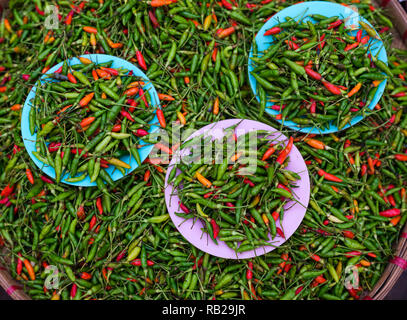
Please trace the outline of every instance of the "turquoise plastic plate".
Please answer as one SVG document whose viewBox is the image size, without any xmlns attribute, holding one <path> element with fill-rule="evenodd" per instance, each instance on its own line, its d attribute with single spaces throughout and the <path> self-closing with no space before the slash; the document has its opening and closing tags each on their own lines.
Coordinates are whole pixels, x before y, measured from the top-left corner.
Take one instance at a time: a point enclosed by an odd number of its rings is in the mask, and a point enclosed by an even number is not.
<svg viewBox="0 0 407 320">
<path fill-rule="evenodd" d="M 47 175 L 55 179 L 55 169 L 38 160 L 32 153 L 36 148 L 35 144 L 37 135 L 37 130 L 32 136 L 29 129 L 29 115 L 32 105 L 31 103 L 35 97 L 36 87 L 34 86 L 31 90 L 24 104 L 21 122 L 21 127 L 22 135 L 25 147 L 30 157 L 37 167 Z M 157 93 L 154 87 L 146 75 L 142 71 L 132 64 L 127 61 L 117 57 L 103 54 L 90 54 L 80 56 L 89 59 L 97 64 L 112 61 L 112 67 L 126 69 L 133 72 L 134 75 L 143 78 L 145 83 L 144 91 L 148 90 L 151 96 L 152 108 L 156 109 L 160 107 L 160 101 Z M 64 180 L 70 177 L 67 172 L 62 178 L 61 181 L 66 184 L 85 187 L 96 186 L 95 182 L 91 183 L 89 175 L 81 182 L 68 182 Z M 138 150 L 141 161 L 145 160 L 153 149 L 153 145 L 148 144 L 141 140 L 139 144 L 146 145 Z M 125 170 L 125 175 L 129 174 L 138 167 L 137 161 L 129 155 L 119 158 L 123 161 L 130 164 L 131 168 Z M 105 169 L 114 181 L 121 179 L 125 176 L 112 165 Z M 46 75 L 53 73 L 63 65 L 63 61 L 50 69 L 41 79 L 41 84 L 45 81 L 55 81 L 46 79 Z M 156 115 L 150 123 L 150 127 L 149 134 L 158 130 L 158 120 Z M 68 65 L 80 64 L 79 59 L 75 57 L 68 60 Z"/>
<path fill-rule="evenodd" d="M 258 52 L 264 51 L 271 46 L 274 39 L 272 36 L 264 36 L 264 32 L 281 22 L 284 22 L 286 17 L 290 17 L 298 21 L 304 17 L 304 21 L 313 20 L 308 16 L 312 14 L 320 14 L 328 17 L 337 16 L 343 19 L 348 18 L 346 25 L 354 25 L 358 26 L 358 21 L 363 21 L 373 27 L 369 22 L 352 9 L 336 3 L 321 1 L 311 1 L 297 4 L 284 9 L 279 12 L 272 17 L 265 23 L 256 36 L 255 40 L 258 48 Z M 287 121 L 275 120 L 293 130 L 305 133 L 320 134 L 326 134 L 341 131 L 332 123 L 329 128 L 323 130 L 313 127 L 301 127 L 291 121 Z M 387 64 L 387 56 L 386 51 L 381 40 L 369 40 L 372 55 L 378 54 L 378 59 Z M 249 80 L 252 90 L 259 102 L 260 100 L 257 94 L 257 82 L 251 74 L 254 68 L 251 59 L 253 56 L 253 49 L 252 47 L 249 56 L 248 70 L 249 74 Z M 385 80 L 380 84 L 374 97 L 368 108 L 372 110 L 379 101 L 384 91 L 387 81 Z M 342 130 L 349 128 L 362 120 L 364 116 L 355 116 Z M 266 103 L 266 112 L 273 116 L 277 115 L 279 111 L 270 109 L 274 105 L 271 101 Z M 356 35 L 356 31 L 352 31 L 352 35 Z M 367 34 L 364 31 L 363 36 Z"/>
</svg>

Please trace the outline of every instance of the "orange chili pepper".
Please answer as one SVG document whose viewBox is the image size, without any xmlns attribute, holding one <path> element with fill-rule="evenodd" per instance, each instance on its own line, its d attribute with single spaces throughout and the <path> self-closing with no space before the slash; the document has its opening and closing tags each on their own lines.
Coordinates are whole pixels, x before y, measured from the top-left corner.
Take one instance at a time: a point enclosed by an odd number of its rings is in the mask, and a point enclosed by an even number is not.
<svg viewBox="0 0 407 320">
<path fill-rule="evenodd" d="M 176 99 L 170 95 L 166 94 L 158 93 L 158 96 L 160 100 L 169 101 L 173 101 Z"/>
<path fill-rule="evenodd" d="M 165 128 L 166 127 L 166 123 L 164 114 L 162 110 L 160 109 L 158 109 L 156 113 L 157 115 L 158 120 L 162 128 Z"/>
<path fill-rule="evenodd" d="M 161 143 L 157 143 L 153 146 L 156 148 L 168 154 L 172 154 L 173 153 L 171 149 L 167 146 Z"/>
<path fill-rule="evenodd" d="M 88 94 L 80 100 L 79 105 L 83 107 L 89 104 L 92 99 L 93 99 L 94 95 L 94 93 L 93 92 Z"/>
<path fill-rule="evenodd" d="M 231 157 L 231 161 L 235 162 L 241 157 L 242 153 L 243 152 L 239 152 L 237 153 L 232 156 Z"/>
<path fill-rule="evenodd" d="M 97 75 L 101 78 L 103 78 L 107 79 L 107 80 L 111 78 L 111 75 L 107 72 L 101 69 L 96 69 L 96 71 Z"/>
<path fill-rule="evenodd" d="M 377 87 L 379 85 L 381 85 L 379 84 L 383 81 L 379 80 L 374 80 L 372 83 L 374 87 Z"/>
<path fill-rule="evenodd" d="M 89 117 L 85 118 L 81 121 L 80 126 L 83 128 L 87 127 L 97 118 L 93 117 Z"/>
<path fill-rule="evenodd" d="M 97 81 L 99 79 L 99 75 L 98 77 L 96 70 L 93 69 L 92 72 L 92 76 L 95 81 Z"/>
<path fill-rule="evenodd" d="M 359 91 L 362 86 L 362 83 L 360 82 L 356 84 L 354 88 L 351 89 L 347 95 L 349 97 L 353 96 L 355 94 Z"/>
<path fill-rule="evenodd" d="M 184 115 L 179 111 L 177 111 L 177 116 L 179 120 L 181 123 L 181 124 L 185 125 L 186 124 L 186 120 Z"/>
<path fill-rule="evenodd" d="M 137 87 L 133 87 L 129 89 L 128 89 L 123 93 L 128 96 L 133 96 L 139 93 L 139 88 Z"/>
<path fill-rule="evenodd" d="M 271 147 L 266 150 L 262 157 L 262 161 L 265 161 L 266 160 L 276 151 L 273 145 Z"/>
<path fill-rule="evenodd" d="M 11 26 L 10 23 L 6 17 L 3 21 L 4 25 L 8 32 L 12 33 L 13 31 Z"/>
<path fill-rule="evenodd" d="M 177 0 L 152 0 L 150 3 L 151 6 L 153 7 L 157 7 L 169 5 L 173 3 L 177 2 Z"/>
<path fill-rule="evenodd" d="M 215 100 L 213 107 L 213 114 L 216 115 L 219 113 L 219 98 L 218 96 Z"/>
<path fill-rule="evenodd" d="M 399 222 L 401 219 L 401 215 L 400 215 L 398 216 L 397 216 L 391 219 L 390 222 L 393 226 L 396 226 Z"/>
<path fill-rule="evenodd" d="M 309 145 L 314 148 L 316 149 L 320 149 L 321 150 L 326 149 L 326 145 L 321 141 L 314 139 L 305 138 L 307 139 L 303 140 Z"/>
<path fill-rule="evenodd" d="M 371 262 L 370 262 L 366 260 L 362 259 L 363 260 L 359 260 L 361 261 L 359 262 L 362 266 L 367 267 L 371 265 Z"/>
<path fill-rule="evenodd" d="M 85 32 L 93 34 L 97 34 L 98 32 L 96 28 L 88 26 L 84 26 L 83 29 Z"/>
<path fill-rule="evenodd" d="M 234 28 L 236 27 L 230 27 L 225 29 L 224 29 L 219 32 L 218 35 L 219 38 L 222 39 L 227 37 L 234 33 L 236 29 Z"/>
<path fill-rule="evenodd" d="M 96 46 L 97 42 L 96 37 L 94 33 L 91 33 L 89 42 L 90 42 L 91 45 L 94 49 Z"/>
<path fill-rule="evenodd" d="M 212 183 L 201 174 L 198 172 L 196 172 L 196 177 L 200 183 L 204 185 L 205 187 L 210 188 L 212 185 Z"/>
<path fill-rule="evenodd" d="M 9 108 L 13 111 L 16 111 L 21 110 L 22 105 L 20 104 L 16 104 L 12 106 Z"/>
<path fill-rule="evenodd" d="M 93 62 L 90 60 L 90 59 L 82 57 L 79 57 L 79 59 L 82 64 L 87 64 L 85 65 L 90 64 Z"/>
<path fill-rule="evenodd" d="M 31 184 L 34 184 L 34 177 L 31 170 L 28 167 L 26 170 L 26 174 L 27 178 Z"/>
<path fill-rule="evenodd" d="M 30 278 L 30 279 L 34 281 L 36 279 L 34 270 L 33 266 L 32 266 L 30 261 L 27 259 L 26 258 L 23 262 L 25 267 L 26 267 L 28 274 Z"/>
</svg>

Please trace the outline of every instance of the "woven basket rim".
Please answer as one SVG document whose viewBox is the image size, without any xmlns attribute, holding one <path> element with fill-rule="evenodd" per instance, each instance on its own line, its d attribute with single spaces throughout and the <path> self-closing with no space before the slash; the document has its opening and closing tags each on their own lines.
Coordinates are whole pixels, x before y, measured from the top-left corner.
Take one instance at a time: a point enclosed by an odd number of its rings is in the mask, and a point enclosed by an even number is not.
<svg viewBox="0 0 407 320">
<path fill-rule="evenodd" d="M 383 300 L 391 290 L 403 272 L 402 268 L 390 262 L 389 262 L 378 282 L 371 291 L 362 295 L 362 299 Z M 7 293 L 15 300 L 31 300 L 30 296 L 24 292 L 22 284 L 11 276 L 7 267 L 0 263 L 0 284 Z M 397 244 L 394 256 L 407 260 L 407 222 L 400 234 L 400 238 Z"/>
<path fill-rule="evenodd" d="M 404 270 L 400 267 L 389 261 L 389 262 L 379 280 L 370 292 L 362 294 L 362 298 L 376 300 L 382 300 L 386 297 L 402 274 Z M 24 290 L 24 286 L 19 281 L 14 279 L 11 275 L 8 268 L 1 263 L 0 264 L 0 285 L 13 300 L 31 300 L 31 298 Z M 401 236 L 398 241 L 394 256 L 407 260 L 407 222 L 400 234 Z M 398 13 L 404 16 L 404 20 L 407 21 L 407 12 L 406 14 L 397 0 L 391 0 L 389 1 Z M 2 5 L 5 13 L 7 12 L 7 7 L 9 0 L 0 0 L 0 13 Z M 377 4 L 378 1 L 373 0 L 371 1 Z"/>
</svg>

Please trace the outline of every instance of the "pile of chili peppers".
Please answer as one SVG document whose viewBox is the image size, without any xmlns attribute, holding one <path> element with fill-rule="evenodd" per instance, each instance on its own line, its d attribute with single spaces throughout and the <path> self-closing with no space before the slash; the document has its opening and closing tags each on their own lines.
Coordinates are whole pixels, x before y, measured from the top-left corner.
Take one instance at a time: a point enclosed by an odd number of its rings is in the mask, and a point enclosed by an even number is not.
<svg viewBox="0 0 407 320">
<path fill-rule="evenodd" d="M 180 199 L 178 216 L 188 219 L 197 218 L 204 222 L 205 226 L 204 230 L 217 245 L 217 239 L 224 242 L 237 253 L 255 249 L 261 246 L 274 246 L 272 241 L 276 236 L 285 238 L 284 231 L 280 228 L 284 212 L 284 206 L 290 201 L 294 199 L 295 182 L 300 178 L 297 173 L 286 169 L 293 143 L 293 137 L 284 148 L 280 143 L 266 136 L 267 132 L 253 131 L 237 137 L 233 127 L 229 127 L 223 139 L 217 139 L 201 145 L 203 155 L 205 148 L 215 151 L 214 157 L 216 162 L 212 165 L 204 164 L 203 159 L 200 155 L 188 165 L 184 163 L 178 164 L 171 171 L 168 182 L 173 184 Z M 196 138 L 190 145 L 196 143 Z"/>
<path fill-rule="evenodd" d="M 276 103 L 272 108 L 281 112 L 275 118 L 283 121 L 290 120 L 300 126 L 313 127 L 322 131 L 329 128 L 332 123 L 340 130 L 356 116 L 365 116 L 381 82 L 393 74 L 387 65 L 369 51 L 374 50 L 381 51 L 381 44 L 375 30 L 365 23 L 360 21 L 361 28 L 356 31 L 345 25 L 345 20 L 335 16 L 329 18 L 318 14 L 304 17 L 299 21 L 289 18 L 266 31 L 263 35 L 267 38 L 274 37 L 274 41 L 266 51 L 260 52 L 254 47 L 253 65 L 254 69 L 251 73 L 258 83 L 258 95 L 263 113 L 268 100 Z M 351 36 L 350 29 L 357 35 Z"/>
<path fill-rule="evenodd" d="M 373 287 L 394 254 L 393 248 L 406 221 L 406 157 L 407 116 L 405 111 L 407 86 L 405 79 L 407 51 L 390 48 L 393 37 L 389 30 L 392 25 L 383 10 L 364 0 L 347 1 L 344 5 L 353 5 L 378 31 L 386 47 L 391 71 L 385 93 L 371 115 L 358 124 L 340 133 L 321 136 L 303 135 L 286 130 L 265 113 L 261 114 L 248 84 L 247 73 L 248 53 L 255 35 L 268 18 L 295 1 L 201 0 L 58 1 L 57 29 L 45 29 L 45 6 L 52 2 L 37 0 L 30 2 L 11 0 L 10 10 L 2 13 L 0 28 L 0 233 L 1 258 L 10 267 L 10 273 L 24 285 L 24 289 L 33 299 L 363 299 Z M 110 185 L 101 184 L 97 187 L 78 188 L 56 183 L 36 168 L 25 151 L 20 132 L 21 108 L 30 89 L 44 72 L 57 63 L 87 53 L 105 53 L 121 57 L 144 69 L 159 93 L 163 112 L 158 114 L 161 126 L 170 133 L 174 120 L 184 130 L 196 128 L 227 118 L 253 119 L 272 125 L 287 136 L 292 136 L 307 163 L 312 182 L 311 201 L 301 226 L 285 244 L 265 255 L 247 260 L 227 260 L 208 255 L 188 243 L 179 233 L 169 218 L 164 201 L 164 180 L 166 167 L 159 158 L 149 158 L 130 175 Z M 44 282 L 52 273 L 47 271 L 52 264 L 59 272 L 57 288 L 46 288 Z M 177 147 L 156 144 L 161 151 L 171 155 Z M 85 32 L 92 25 L 98 33 Z M 349 287 L 345 281 L 351 274 L 353 278 Z"/>
<path fill-rule="evenodd" d="M 148 134 L 149 121 L 153 120 L 154 116 L 149 92 L 143 90 L 144 82 L 138 77 L 128 74 L 128 70 L 111 68 L 112 61 L 102 64 L 96 64 L 86 58 L 80 57 L 81 63 L 69 66 L 66 61 L 58 71 L 51 74 L 49 78 L 61 80 L 57 82 L 51 82 L 44 80 L 43 84 L 38 84 L 29 117 L 30 131 L 32 135 L 39 128 L 36 141 L 37 151 L 33 152 L 34 156 L 44 164 L 54 167 L 56 183 L 59 183 L 65 174 L 69 172 L 69 177 L 64 180 L 70 182 L 78 182 L 84 180 L 89 174 L 90 182 L 95 182 L 100 185 L 107 181 L 111 186 L 113 181 L 105 169 L 112 165 L 124 175 L 131 166 L 120 158 L 131 154 L 140 165 L 140 157 L 137 150 L 140 138 Z"/>
</svg>

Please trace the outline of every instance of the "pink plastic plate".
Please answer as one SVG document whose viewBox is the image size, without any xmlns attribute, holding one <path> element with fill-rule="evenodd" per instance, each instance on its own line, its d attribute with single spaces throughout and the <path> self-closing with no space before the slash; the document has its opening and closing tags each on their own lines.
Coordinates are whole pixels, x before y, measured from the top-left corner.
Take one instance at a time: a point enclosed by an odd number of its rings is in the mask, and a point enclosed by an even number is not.
<svg viewBox="0 0 407 320">
<path fill-rule="evenodd" d="M 274 246 L 268 246 L 260 247 L 255 250 L 237 253 L 220 240 L 217 245 L 213 242 L 207 233 L 203 233 L 201 229 L 205 226 L 200 220 L 192 219 L 185 220 L 185 219 L 176 215 L 177 212 L 182 212 L 179 206 L 179 198 L 177 195 L 177 189 L 174 189 L 172 185 L 168 183 L 168 178 L 173 167 L 181 157 L 190 153 L 188 148 L 183 149 L 175 154 L 170 163 L 167 172 L 165 184 L 165 198 L 168 211 L 174 224 L 181 234 L 193 245 L 203 251 L 218 257 L 232 259 L 244 259 L 262 255 L 273 250 L 282 244 L 294 233 L 301 223 L 306 211 L 308 205 L 310 194 L 310 182 L 307 167 L 300 153 L 294 145 L 289 156 L 289 163 L 286 169 L 296 172 L 300 175 L 301 179 L 296 182 L 297 188 L 294 189 L 294 196 L 297 202 L 291 201 L 285 206 L 284 217 L 282 226 L 278 220 L 277 226 L 283 229 L 285 234 L 285 239 L 277 235 L 274 239 L 269 241 Z M 283 141 L 288 141 L 287 137 L 272 127 L 260 122 L 250 120 L 236 119 L 225 120 L 208 125 L 193 133 L 186 141 L 203 134 L 212 136 L 214 140 L 224 137 L 223 130 L 239 123 L 235 130 L 237 136 L 253 131 L 260 130 L 266 130 L 270 132 L 270 138 L 274 140 Z"/>
</svg>

